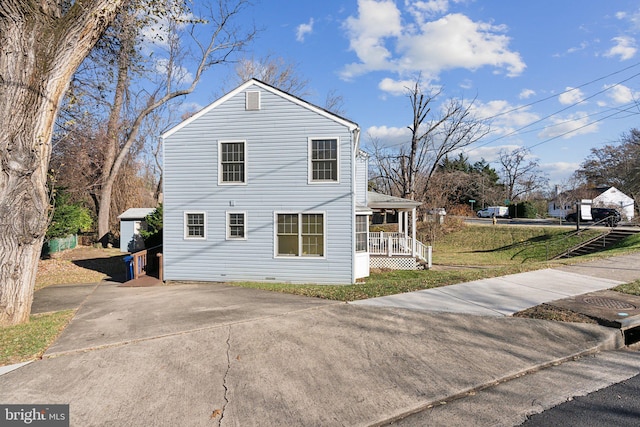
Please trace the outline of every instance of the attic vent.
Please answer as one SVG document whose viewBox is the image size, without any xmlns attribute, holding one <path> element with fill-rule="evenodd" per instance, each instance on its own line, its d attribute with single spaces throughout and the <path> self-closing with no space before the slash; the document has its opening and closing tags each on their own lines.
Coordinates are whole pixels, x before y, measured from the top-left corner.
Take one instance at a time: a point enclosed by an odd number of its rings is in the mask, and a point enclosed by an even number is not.
<svg viewBox="0 0 640 427">
<path fill-rule="evenodd" d="M 250 111 L 253 110 L 260 110 L 260 92 L 258 91 L 247 91 L 246 94 L 246 110 Z"/>
</svg>

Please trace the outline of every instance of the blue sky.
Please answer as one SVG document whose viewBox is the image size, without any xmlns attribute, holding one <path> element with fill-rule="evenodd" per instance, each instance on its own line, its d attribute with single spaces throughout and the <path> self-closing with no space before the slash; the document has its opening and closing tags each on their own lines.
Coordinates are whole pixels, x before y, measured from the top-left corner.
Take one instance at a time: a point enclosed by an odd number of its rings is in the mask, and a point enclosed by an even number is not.
<svg viewBox="0 0 640 427">
<path fill-rule="evenodd" d="M 295 64 L 301 76 L 309 80 L 307 100 L 322 106 L 329 90 L 343 96 L 345 116 L 361 125 L 365 149 L 371 136 L 393 145 L 407 138 L 407 125 L 412 118 L 410 104 L 403 90 L 419 72 L 428 87 L 443 90 L 439 100 L 449 97 L 474 98 L 478 117 L 493 117 L 491 134 L 465 151 L 472 162 L 481 159 L 495 161 L 499 150 L 527 146 L 553 184 L 563 184 L 590 152 L 591 148 L 613 143 L 634 126 L 640 126 L 640 108 L 634 105 L 640 97 L 640 5 L 637 1 L 567 0 L 505 1 L 439 0 L 428 1 L 392 0 L 327 0 L 315 2 L 287 0 L 260 0 L 242 16 L 262 30 L 247 53 L 256 57 L 270 55 Z M 207 78 L 187 101 L 207 105 L 220 90 L 221 78 Z M 213 73 L 220 77 L 222 69 Z"/>
</svg>

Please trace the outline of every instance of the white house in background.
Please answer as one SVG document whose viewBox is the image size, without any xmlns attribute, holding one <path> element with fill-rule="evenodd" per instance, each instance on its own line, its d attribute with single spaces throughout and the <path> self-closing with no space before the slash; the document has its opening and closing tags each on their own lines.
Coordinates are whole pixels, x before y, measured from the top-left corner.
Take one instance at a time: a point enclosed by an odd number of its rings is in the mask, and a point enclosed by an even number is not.
<svg viewBox="0 0 640 427">
<path fill-rule="evenodd" d="M 359 151 L 360 129 L 357 124 L 252 78 L 248 81 L 162 135 L 164 151 L 164 212 L 163 243 L 164 277 L 166 281 L 271 281 L 297 283 L 348 284 L 369 275 L 368 218 L 371 212 L 366 206 L 366 162 Z"/>
<path fill-rule="evenodd" d="M 140 230 L 146 230 L 146 222 L 144 221 L 145 217 L 154 212 L 155 208 L 130 208 L 117 217 L 120 221 L 120 252 L 135 252 L 144 249 L 144 242 L 140 234 Z"/>
<path fill-rule="evenodd" d="M 614 187 L 609 187 L 607 188 L 600 188 L 595 190 L 600 193 L 593 199 L 593 207 L 608 207 L 617 209 L 621 215 L 623 220 L 630 220 L 634 218 L 635 212 L 633 199 Z"/>
<path fill-rule="evenodd" d="M 578 199 L 592 199 L 592 207 L 606 207 L 618 209 L 624 221 L 634 219 L 635 213 L 635 208 L 633 199 L 614 187 L 603 187 L 582 192 L 579 197 L 573 197 L 565 193 L 557 195 L 555 199 L 550 202 L 548 211 L 550 216 L 564 218 L 567 214 L 575 211 L 575 204 Z"/>
</svg>

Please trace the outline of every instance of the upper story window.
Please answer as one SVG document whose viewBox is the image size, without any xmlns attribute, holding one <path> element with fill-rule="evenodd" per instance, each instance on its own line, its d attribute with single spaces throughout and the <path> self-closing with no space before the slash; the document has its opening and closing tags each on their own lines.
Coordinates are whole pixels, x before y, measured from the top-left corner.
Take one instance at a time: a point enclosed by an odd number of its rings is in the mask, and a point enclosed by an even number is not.
<svg viewBox="0 0 640 427">
<path fill-rule="evenodd" d="M 321 139 L 310 139 L 309 144 L 310 182 L 338 182 L 338 138 L 323 138 Z"/>
<path fill-rule="evenodd" d="M 219 142 L 219 183 L 224 184 L 231 184 L 246 183 L 246 145 L 244 141 L 236 141 L 232 142 Z"/>
<path fill-rule="evenodd" d="M 205 229 L 206 231 L 206 220 L 205 213 L 201 212 L 185 212 L 184 217 L 184 227 L 185 225 L 184 235 L 185 239 L 206 239 Z"/>
</svg>

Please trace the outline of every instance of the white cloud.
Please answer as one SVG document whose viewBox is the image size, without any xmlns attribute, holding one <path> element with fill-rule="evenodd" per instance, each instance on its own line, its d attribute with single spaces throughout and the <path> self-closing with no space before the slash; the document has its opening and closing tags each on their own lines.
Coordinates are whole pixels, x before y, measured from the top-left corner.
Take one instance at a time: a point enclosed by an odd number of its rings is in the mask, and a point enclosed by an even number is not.
<svg viewBox="0 0 640 427">
<path fill-rule="evenodd" d="M 535 95 L 537 93 L 533 90 L 529 89 L 524 89 L 520 92 L 519 97 L 521 99 L 527 99 Z"/>
<path fill-rule="evenodd" d="M 395 147 L 407 143 L 411 137 L 411 133 L 409 129 L 405 127 L 372 126 L 367 129 L 366 133 L 368 141 L 375 141 L 383 147 Z"/>
<path fill-rule="evenodd" d="M 476 148 L 472 148 L 468 150 L 464 153 L 469 159 L 469 163 L 474 163 L 478 161 L 484 160 L 489 163 L 498 161 L 500 156 L 500 152 L 504 150 L 507 151 L 514 151 L 522 147 L 514 144 L 508 144 L 510 145 L 488 146 L 483 146 Z M 499 169 L 498 165 L 493 165 L 494 168 Z"/>
<path fill-rule="evenodd" d="M 581 112 L 569 115 L 565 118 L 552 118 L 551 120 L 553 124 L 543 129 L 537 136 L 542 139 L 546 139 L 560 137 L 563 139 L 569 139 L 577 136 L 589 134 L 597 132 L 600 129 L 598 123 L 591 123 L 590 124 L 588 114 Z"/>
<path fill-rule="evenodd" d="M 607 97 L 616 105 L 620 105 L 629 103 L 637 101 L 640 97 L 640 92 L 635 92 L 630 88 L 626 86 L 622 85 L 618 85 L 614 86 L 610 85 L 605 85 L 604 88 L 609 89 L 607 92 Z"/>
<path fill-rule="evenodd" d="M 412 14 L 418 23 L 423 23 L 427 18 L 446 13 L 449 9 L 449 0 L 443 0 L 416 1 L 412 2 L 405 0 L 405 4 L 410 13 Z"/>
<path fill-rule="evenodd" d="M 504 100 L 495 100 L 484 103 L 476 100 L 474 104 L 474 112 L 479 119 L 489 119 L 490 121 L 492 135 L 507 135 L 534 122 L 540 118 L 537 114 L 531 112 L 530 107 L 516 106 L 510 104 Z"/>
<path fill-rule="evenodd" d="M 559 95 L 558 100 L 562 105 L 570 105 L 575 104 L 581 102 L 584 98 L 584 93 L 579 89 L 570 87 L 566 87 L 565 92 Z"/>
<path fill-rule="evenodd" d="M 426 80 L 435 80 L 442 71 L 450 69 L 463 68 L 474 70 L 487 66 L 494 67 L 496 72 L 504 71 L 510 76 L 516 76 L 522 73 L 526 66 L 519 53 L 509 49 L 510 38 L 505 35 L 506 27 L 482 22 L 475 22 L 463 14 L 455 13 L 444 16 L 436 20 L 426 20 L 430 13 L 443 12 L 446 2 L 405 2 L 405 16 L 394 2 L 389 0 L 358 0 L 358 15 L 349 17 L 345 22 L 344 27 L 350 40 L 350 49 L 356 53 L 359 61 L 349 64 L 344 68 L 342 76 L 347 79 L 373 71 L 389 71 L 403 75 L 420 72 Z"/>
<path fill-rule="evenodd" d="M 349 78 L 371 71 L 388 69 L 393 68 L 389 61 L 392 55 L 385 45 L 385 39 L 393 36 L 397 37 L 401 35 L 402 28 L 400 12 L 393 1 L 389 0 L 376 1 L 372 0 L 358 0 L 358 18 L 348 17 L 344 24 L 350 39 L 350 49 L 356 52 L 361 62 L 347 65 L 342 77 Z"/>
<path fill-rule="evenodd" d="M 313 31 L 314 20 L 312 17 L 309 22 L 305 24 L 305 23 L 301 24 L 297 27 L 296 34 L 296 40 L 299 42 L 304 42 L 305 37 L 307 34 L 311 34 Z"/>
<path fill-rule="evenodd" d="M 187 68 L 173 64 L 173 69 L 171 70 L 172 80 L 180 84 L 188 84 L 192 83 L 194 78 L 193 75 Z M 169 71 L 169 60 L 164 58 L 160 58 L 155 61 L 155 68 L 158 73 L 163 75 L 167 75 Z"/>
<path fill-rule="evenodd" d="M 384 92 L 397 96 L 407 94 L 408 91 L 412 91 L 417 81 L 411 79 L 401 80 L 396 80 L 389 78 L 385 78 L 378 83 L 378 88 Z M 439 89 L 430 85 L 428 81 L 421 80 L 420 88 L 424 93 L 428 93 L 433 90 L 433 91 L 437 91 Z"/>
<path fill-rule="evenodd" d="M 550 182 L 555 183 L 559 183 L 566 182 L 569 178 L 580 166 L 578 163 L 560 162 L 554 162 L 552 163 L 540 163 L 539 166 L 542 172 L 548 175 Z"/>
<path fill-rule="evenodd" d="M 612 40 L 615 44 L 610 50 L 605 53 L 605 57 L 619 57 L 620 61 L 631 59 L 636 55 L 637 51 L 636 42 L 635 38 L 628 36 L 620 36 L 618 37 L 614 37 Z"/>
</svg>

